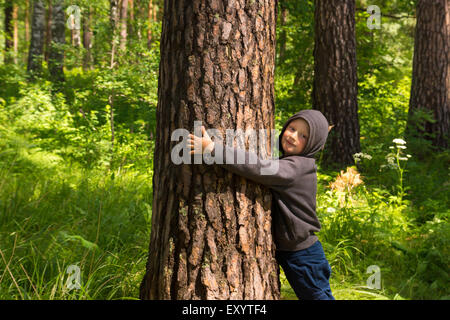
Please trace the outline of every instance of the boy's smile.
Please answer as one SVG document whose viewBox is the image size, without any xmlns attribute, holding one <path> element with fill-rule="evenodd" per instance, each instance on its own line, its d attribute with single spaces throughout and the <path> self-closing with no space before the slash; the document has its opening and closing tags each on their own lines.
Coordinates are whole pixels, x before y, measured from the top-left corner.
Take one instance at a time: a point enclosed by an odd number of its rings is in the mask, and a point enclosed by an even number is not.
<svg viewBox="0 0 450 320">
<path fill-rule="evenodd" d="M 307 143 L 309 135 L 309 125 L 304 119 L 300 118 L 294 120 L 289 123 L 283 134 L 281 141 L 283 150 L 286 155 L 293 155 L 300 154 L 304 149 Z"/>
</svg>

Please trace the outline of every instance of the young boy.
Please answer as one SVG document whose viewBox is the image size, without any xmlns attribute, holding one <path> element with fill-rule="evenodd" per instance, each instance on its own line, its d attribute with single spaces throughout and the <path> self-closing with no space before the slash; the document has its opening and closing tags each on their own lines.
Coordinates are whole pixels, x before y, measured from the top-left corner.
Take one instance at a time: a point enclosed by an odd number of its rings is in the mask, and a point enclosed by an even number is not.
<svg viewBox="0 0 450 320">
<path fill-rule="evenodd" d="M 263 159 L 258 158 L 256 164 L 248 164 L 249 152 L 244 150 L 224 145 L 220 142 L 212 142 L 202 126 L 203 139 L 190 134 L 188 141 L 193 154 L 195 145 L 201 145 L 203 153 L 207 151 L 213 155 L 219 150 L 223 150 L 224 156 L 223 167 L 232 172 L 264 185 L 271 189 L 273 197 L 273 210 L 272 215 L 274 231 L 274 240 L 276 247 L 276 259 L 283 269 L 287 279 L 299 299 L 318 300 L 334 300 L 329 283 L 331 268 L 325 256 L 322 246 L 315 233 L 319 231 L 321 226 L 316 213 L 317 167 L 313 156 L 324 147 L 327 138 L 329 129 L 328 122 L 322 113 L 316 110 L 303 110 L 290 117 L 283 127 L 279 137 L 279 144 L 282 155 L 279 159 Z M 265 168 L 272 167 L 274 161 L 278 161 L 278 171 L 271 175 L 262 175 L 261 171 Z M 245 156 L 245 164 L 232 164 L 226 163 L 225 159 L 239 159 L 238 156 Z"/>
</svg>

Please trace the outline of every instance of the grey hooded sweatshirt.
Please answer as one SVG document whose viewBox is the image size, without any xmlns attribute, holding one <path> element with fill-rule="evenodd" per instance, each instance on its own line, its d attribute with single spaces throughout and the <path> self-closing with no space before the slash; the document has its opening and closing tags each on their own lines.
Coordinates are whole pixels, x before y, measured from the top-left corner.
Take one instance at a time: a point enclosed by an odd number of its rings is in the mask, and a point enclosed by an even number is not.
<svg viewBox="0 0 450 320">
<path fill-rule="evenodd" d="M 260 159 L 256 154 L 237 148 L 228 146 L 219 141 L 215 142 L 214 148 L 211 155 L 215 155 L 223 152 L 223 163 L 218 163 L 231 172 L 266 186 L 270 188 L 273 196 L 272 213 L 274 239 L 277 250 L 288 251 L 295 251 L 308 248 L 319 239 L 315 234 L 322 227 L 316 214 L 317 170 L 314 155 L 321 150 L 325 143 L 328 135 L 328 121 L 320 111 L 314 110 L 303 110 L 290 117 L 284 125 L 279 136 L 279 146 L 282 156 L 278 159 Z M 309 124 L 310 131 L 307 143 L 301 154 L 297 155 L 285 155 L 281 143 L 281 138 L 291 120 L 302 118 Z M 272 174 L 260 174 L 264 172 L 270 172 L 274 166 L 278 165 L 278 169 Z M 241 157 L 245 157 L 245 164 L 240 164 L 236 161 Z"/>
</svg>

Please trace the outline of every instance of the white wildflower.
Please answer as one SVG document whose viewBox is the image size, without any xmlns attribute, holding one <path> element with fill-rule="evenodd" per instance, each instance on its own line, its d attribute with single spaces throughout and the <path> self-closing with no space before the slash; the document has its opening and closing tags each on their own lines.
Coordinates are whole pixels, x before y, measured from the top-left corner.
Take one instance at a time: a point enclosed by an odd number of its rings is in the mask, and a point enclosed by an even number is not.
<svg viewBox="0 0 450 320">
<path fill-rule="evenodd" d="M 332 213 L 336 212 L 336 209 L 331 207 L 328 207 L 327 209 L 327 213 Z"/>
<path fill-rule="evenodd" d="M 401 145 L 397 145 L 396 147 L 398 148 L 405 149 L 408 147 Z"/>
<path fill-rule="evenodd" d="M 403 145 L 406 144 L 406 143 L 407 142 L 402 139 L 396 138 L 398 139 L 394 139 L 393 142 L 397 144 Z"/>
</svg>

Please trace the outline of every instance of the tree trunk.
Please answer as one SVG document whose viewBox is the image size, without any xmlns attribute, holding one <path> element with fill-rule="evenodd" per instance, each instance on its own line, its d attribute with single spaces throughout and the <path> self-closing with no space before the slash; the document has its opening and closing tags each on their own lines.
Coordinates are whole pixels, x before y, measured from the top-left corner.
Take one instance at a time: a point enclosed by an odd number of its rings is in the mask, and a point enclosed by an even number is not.
<svg viewBox="0 0 450 320">
<path fill-rule="evenodd" d="M 427 1 L 419 0 L 416 9 L 417 21 L 415 35 L 415 41 L 412 82 L 408 120 L 406 131 L 407 140 L 411 137 L 420 137 L 431 141 L 433 146 L 444 149 L 449 147 L 450 118 L 450 1 L 446 0 Z M 435 122 L 423 121 L 417 122 L 413 120 L 421 110 L 431 112 Z"/>
<path fill-rule="evenodd" d="M 119 14 L 119 0 L 110 0 L 110 25 L 112 38 L 111 36 L 111 53 L 110 68 L 114 68 L 113 67 L 115 63 L 115 55 L 117 42 L 118 42 L 116 34 L 117 34 L 117 29 Z"/>
<path fill-rule="evenodd" d="M 47 63 L 49 60 L 50 48 L 52 40 L 52 0 L 48 0 L 48 8 L 46 18 L 46 22 L 45 43 L 45 51 L 44 58 Z"/>
<path fill-rule="evenodd" d="M 152 0 L 149 0 L 148 9 L 148 20 L 147 39 L 147 45 L 148 49 L 151 49 L 152 37 L 152 31 L 153 15 L 153 11 L 154 9 Z"/>
<path fill-rule="evenodd" d="M 128 4 L 128 0 L 121 0 L 120 21 L 120 51 L 125 53 L 127 41 L 127 22 Z"/>
<path fill-rule="evenodd" d="M 45 10 L 44 5 L 42 0 L 34 0 L 33 3 L 32 26 L 31 27 L 31 37 L 29 53 L 27 70 L 32 78 L 36 75 L 40 74 L 42 70 L 42 58 L 44 45 L 45 25 Z"/>
<path fill-rule="evenodd" d="M 286 50 L 287 35 L 286 30 L 283 29 L 280 34 L 279 45 L 279 51 L 278 62 L 280 65 L 284 63 Z M 286 23 L 287 13 L 288 15 L 288 10 L 286 4 L 286 0 L 280 0 L 280 9 L 281 13 L 280 18 L 280 23 L 281 27 L 284 27 Z"/>
<path fill-rule="evenodd" d="M 93 9 L 90 5 L 89 7 L 87 15 L 83 15 L 83 45 L 86 51 L 85 52 L 83 59 L 83 69 L 85 70 L 92 69 L 92 40 L 93 36 L 92 25 L 91 27 L 92 21 Z"/>
<path fill-rule="evenodd" d="M 4 22 L 5 41 L 4 54 L 4 60 L 5 64 L 13 62 L 11 50 L 13 47 L 13 3 L 9 1 L 5 3 L 4 11 L 5 15 Z"/>
<path fill-rule="evenodd" d="M 16 4 L 14 4 L 13 11 L 13 41 L 14 55 L 13 60 L 14 58 L 14 63 L 17 64 L 18 62 L 17 57 L 18 59 L 18 47 L 19 43 L 18 28 L 18 5 Z"/>
<path fill-rule="evenodd" d="M 135 32 L 135 15 L 134 0 L 128 0 L 129 12 L 129 17 L 127 25 L 128 25 L 128 34 L 134 36 Z"/>
<path fill-rule="evenodd" d="M 30 19 L 30 1 L 28 0 L 26 0 L 26 4 L 25 19 L 25 37 L 27 44 L 30 40 Z"/>
<path fill-rule="evenodd" d="M 81 45 L 81 33 L 80 31 L 81 29 L 75 26 L 71 29 L 71 38 L 72 46 L 79 48 Z"/>
<path fill-rule="evenodd" d="M 60 82 L 64 81 L 64 73 L 63 69 L 64 63 L 64 51 L 63 46 L 65 43 L 65 19 L 64 0 L 54 0 L 53 12 L 52 23 L 51 27 L 52 39 L 49 56 L 49 70 L 52 77 L 53 81 Z"/>
<path fill-rule="evenodd" d="M 205 128 L 215 128 L 224 133 L 226 129 L 274 129 L 274 89 L 276 1 L 191 1 L 165 0 L 161 42 L 161 54 L 157 114 L 157 132 L 154 161 L 152 229 L 146 273 L 140 288 L 140 298 L 145 299 L 279 299 L 278 266 L 274 258 L 275 249 L 271 234 L 271 194 L 268 189 L 230 173 L 217 165 L 174 164 L 170 159 L 172 147 L 176 144 L 170 140 L 174 130 L 182 127 L 193 133 L 194 120 L 201 120 Z"/>
<path fill-rule="evenodd" d="M 315 5 L 315 39 L 314 56 L 315 62 L 314 66 L 313 103 L 313 108 L 322 112 L 328 120 L 330 124 L 335 126 L 328 137 L 328 147 L 323 158 L 325 163 L 336 165 L 350 165 L 354 164 L 353 154 L 360 152 L 360 134 L 358 116 L 357 91 L 357 73 L 355 27 L 355 0 L 326 0 L 322 1 L 316 0 Z"/>
</svg>

